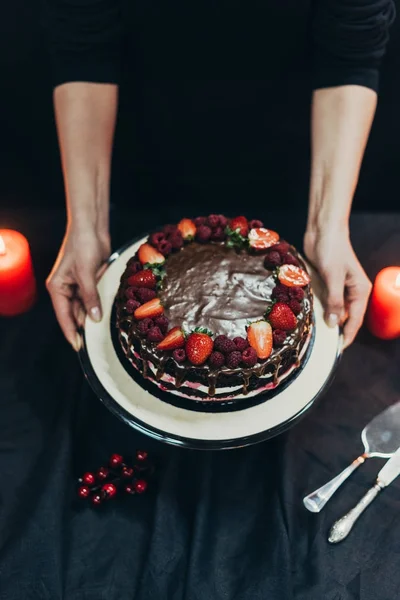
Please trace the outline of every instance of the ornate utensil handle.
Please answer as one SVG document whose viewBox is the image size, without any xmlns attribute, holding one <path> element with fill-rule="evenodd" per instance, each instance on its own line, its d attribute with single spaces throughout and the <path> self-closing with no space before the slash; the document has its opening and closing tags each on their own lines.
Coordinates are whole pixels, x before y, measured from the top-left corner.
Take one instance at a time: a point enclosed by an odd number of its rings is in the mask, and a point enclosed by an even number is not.
<svg viewBox="0 0 400 600">
<path fill-rule="evenodd" d="M 303 501 L 305 508 L 311 512 L 319 513 L 336 491 L 342 484 L 359 466 L 365 462 L 367 455 L 363 454 L 356 459 L 345 469 L 341 473 L 331 480 L 304 498 Z"/>
<path fill-rule="evenodd" d="M 365 495 L 354 508 L 350 510 L 347 514 L 337 521 L 335 522 L 330 531 L 328 539 L 329 543 L 337 543 L 346 538 L 357 520 L 363 512 L 376 497 L 383 488 L 377 482 Z"/>
</svg>

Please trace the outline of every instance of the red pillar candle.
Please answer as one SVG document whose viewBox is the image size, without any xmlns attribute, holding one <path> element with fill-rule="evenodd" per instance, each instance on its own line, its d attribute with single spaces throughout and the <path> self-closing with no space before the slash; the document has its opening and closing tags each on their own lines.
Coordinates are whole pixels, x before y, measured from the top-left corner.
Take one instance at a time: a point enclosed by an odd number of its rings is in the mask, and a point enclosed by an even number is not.
<svg viewBox="0 0 400 600">
<path fill-rule="evenodd" d="M 367 325 L 372 334 L 382 339 L 392 339 L 400 337 L 400 267 L 388 267 L 379 272 L 374 283 L 367 315 Z"/>
<path fill-rule="evenodd" d="M 5 316 L 13 316 L 27 311 L 31 307 L 35 300 L 36 296 L 36 284 L 33 270 L 29 244 L 25 237 L 19 232 L 7 229 L 0 230 L 0 315 Z"/>
</svg>

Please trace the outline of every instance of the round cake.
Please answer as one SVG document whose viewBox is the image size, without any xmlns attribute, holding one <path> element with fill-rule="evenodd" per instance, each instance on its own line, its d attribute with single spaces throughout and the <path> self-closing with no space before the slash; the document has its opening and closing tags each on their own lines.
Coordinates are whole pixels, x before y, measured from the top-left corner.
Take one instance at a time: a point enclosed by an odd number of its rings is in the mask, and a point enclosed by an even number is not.
<svg viewBox="0 0 400 600">
<path fill-rule="evenodd" d="M 116 297 L 116 324 L 122 349 L 130 362 L 142 375 L 163 390 L 194 400 L 211 401 L 238 400 L 275 389 L 300 368 L 311 339 L 313 298 L 306 265 L 295 248 L 258 220 L 249 221 L 241 216 L 229 220 L 221 214 L 193 219 L 184 218 L 176 225 L 167 225 L 161 230 L 151 234 L 128 261 Z"/>
</svg>

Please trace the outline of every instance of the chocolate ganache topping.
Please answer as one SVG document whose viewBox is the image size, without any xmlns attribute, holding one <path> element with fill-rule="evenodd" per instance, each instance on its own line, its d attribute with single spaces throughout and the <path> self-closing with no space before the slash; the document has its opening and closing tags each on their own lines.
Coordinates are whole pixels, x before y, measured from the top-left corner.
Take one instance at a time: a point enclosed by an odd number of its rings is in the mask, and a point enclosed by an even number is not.
<svg viewBox="0 0 400 600">
<path fill-rule="evenodd" d="M 263 317 L 275 283 L 271 272 L 265 269 L 262 256 L 249 254 L 246 250 L 236 251 L 223 245 L 210 244 L 204 245 L 194 242 L 186 247 L 183 251 L 172 255 L 168 260 L 165 267 L 166 275 L 159 295 L 167 317 L 174 326 L 182 326 L 184 330 L 191 331 L 197 327 L 204 327 L 214 332 L 232 337 L 245 336 L 248 323 Z"/>
</svg>

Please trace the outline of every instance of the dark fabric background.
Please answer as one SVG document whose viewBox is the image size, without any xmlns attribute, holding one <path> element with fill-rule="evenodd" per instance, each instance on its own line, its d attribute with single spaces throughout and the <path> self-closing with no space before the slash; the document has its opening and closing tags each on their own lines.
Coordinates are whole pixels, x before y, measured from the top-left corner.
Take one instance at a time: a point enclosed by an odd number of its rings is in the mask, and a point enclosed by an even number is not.
<svg viewBox="0 0 400 600">
<path fill-rule="evenodd" d="M 338 473 L 362 452 L 359 433 L 368 420 L 400 397 L 399 342 L 380 342 L 362 331 L 354 345 L 345 353 L 333 385 L 315 408 L 290 432 L 257 446 L 222 452 L 198 452 L 170 447 L 141 436 L 113 417 L 92 393 L 81 372 L 76 356 L 63 340 L 42 283 L 53 260 L 63 227 L 63 218 L 46 211 L 0 214 L 0 218 L 20 227 L 30 239 L 40 287 L 39 302 L 30 314 L 0 322 L 0 600 L 396 600 L 400 597 L 399 540 L 400 481 L 396 480 L 367 510 L 345 542 L 331 547 L 326 540 L 330 526 L 366 492 L 384 461 L 369 459 L 318 515 L 309 513 L 302 507 L 302 497 Z M 106 462 L 112 451 L 131 456 L 137 448 L 149 449 L 159 469 L 147 496 L 119 498 L 98 510 L 75 500 L 75 477 Z M 400 229 L 398 215 L 355 215 L 352 226 L 355 247 L 371 278 L 387 264 L 400 264 Z M 145 221 L 132 226 L 133 214 L 129 213 L 114 217 L 114 240 L 117 245 L 143 229 Z M 288 224 L 284 213 L 270 215 L 272 226 L 285 229 L 290 240 L 297 241 L 300 234 L 297 221 Z"/>
<path fill-rule="evenodd" d="M 274 7 L 274 14 L 287 23 L 285 37 L 275 56 L 258 57 L 258 69 L 254 63 L 251 27 L 241 49 L 241 62 L 219 75 L 212 73 L 201 81 L 188 78 L 180 81 L 165 81 L 141 72 L 146 81 L 135 81 L 140 65 L 125 74 L 115 151 L 112 200 L 119 205 L 137 205 L 150 201 L 156 206 L 170 204 L 186 206 L 188 196 L 197 213 L 204 203 L 222 211 L 228 205 L 232 212 L 241 211 L 244 202 L 252 204 L 255 212 L 265 206 L 272 207 L 283 198 L 286 206 L 298 207 L 306 204 L 309 172 L 308 148 L 309 100 L 307 74 L 301 70 L 284 77 L 280 85 L 270 90 L 268 74 L 285 60 L 285 49 L 303 27 L 306 15 L 300 14 L 296 1 L 288 0 Z M 53 117 L 49 65 L 39 19 L 41 0 L 17 0 L 2 4 L 0 16 L 0 201 L 2 205 L 35 206 L 62 206 L 63 189 Z M 391 28 L 391 41 L 382 70 L 379 108 L 363 168 L 354 208 L 373 210 L 389 208 L 397 204 L 400 123 L 398 112 L 400 101 L 400 19 Z M 163 50 L 154 41 L 154 32 L 150 43 L 137 22 L 137 44 L 143 56 L 154 63 Z M 269 18 L 269 3 L 265 1 L 265 17 L 254 24 L 259 34 L 265 26 L 265 35 L 275 27 Z M 177 1 L 165 23 L 166 31 L 180 25 Z M 147 28 L 151 31 L 150 7 L 147 11 Z M 209 47 L 205 38 L 198 56 Z M 186 9 L 186 18 L 190 18 L 190 2 Z M 199 45 L 203 38 L 199 22 Z"/>
</svg>

